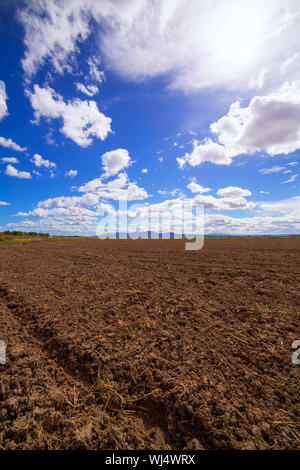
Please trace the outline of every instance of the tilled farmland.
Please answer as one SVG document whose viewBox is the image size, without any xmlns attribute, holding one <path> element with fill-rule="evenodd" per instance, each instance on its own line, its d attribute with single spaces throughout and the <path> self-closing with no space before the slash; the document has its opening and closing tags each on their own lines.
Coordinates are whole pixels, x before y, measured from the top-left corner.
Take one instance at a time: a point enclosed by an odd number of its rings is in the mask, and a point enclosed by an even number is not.
<svg viewBox="0 0 300 470">
<path fill-rule="evenodd" d="M 300 238 L 265 238 L 207 239 L 201 251 L 185 251 L 183 240 L 54 240 L 25 243 L 1 243 L 0 248 L 0 339 L 7 344 L 6 364 L 0 365 L 0 449 L 300 449 L 299 366 L 292 363 L 291 343 L 300 338 Z"/>
</svg>

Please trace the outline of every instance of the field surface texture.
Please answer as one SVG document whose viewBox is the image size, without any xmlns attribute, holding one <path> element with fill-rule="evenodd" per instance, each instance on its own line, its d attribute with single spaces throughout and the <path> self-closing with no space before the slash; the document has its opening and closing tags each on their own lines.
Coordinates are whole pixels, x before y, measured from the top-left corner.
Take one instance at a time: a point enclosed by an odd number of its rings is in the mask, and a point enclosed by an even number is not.
<svg viewBox="0 0 300 470">
<path fill-rule="evenodd" d="M 300 449 L 299 366 L 292 364 L 292 343 L 300 337 L 300 239 L 239 238 L 235 239 L 207 239 L 201 251 L 185 251 L 183 240 L 54 240 L 0 245 L 0 339 L 7 344 L 6 365 L 0 365 L 0 449 Z"/>
</svg>

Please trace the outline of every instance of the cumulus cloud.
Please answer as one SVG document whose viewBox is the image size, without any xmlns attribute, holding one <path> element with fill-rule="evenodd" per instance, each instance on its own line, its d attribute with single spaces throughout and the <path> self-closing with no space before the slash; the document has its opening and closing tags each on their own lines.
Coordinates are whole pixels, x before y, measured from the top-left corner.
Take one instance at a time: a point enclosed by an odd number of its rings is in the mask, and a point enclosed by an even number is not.
<svg viewBox="0 0 300 470">
<path fill-rule="evenodd" d="M 236 102 L 231 105 L 228 113 L 210 126 L 210 130 L 216 136 L 217 142 L 207 137 L 203 142 L 194 141 L 194 148 L 191 153 L 187 153 L 182 157 L 176 158 L 181 169 L 188 163 L 192 166 L 197 166 L 207 161 L 220 165 L 228 165 L 232 162 L 232 158 L 242 154 L 252 154 L 263 151 L 271 155 L 289 154 L 300 148 L 300 81 L 291 83 L 287 82 L 271 94 L 253 97 L 247 107 L 241 107 L 240 102 Z M 281 171 L 284 166 L 277 166 L 272 169 L 265 169 L 259 171 L 264 174 Z"/>
<path fill-rule="evenodd" d="M 7 99 L 6 89 L 5 84 L 1 79 L 0 82 L 0 120 L 2 119 L 8 114 L 6 101 Z"/>
<path fill-rule="evenodd" d="M 91 97 L 98 93 L 99 91 L 98 87 L 93 85 L 86 85 L 77 82 L 76 85 L 77 90 Z"/>
<path fill-rule="evenodd" d="M 2 201 L 0 201 L 0 206 L 8 206 L 12 204 Z"/>
<path fill-rule="evenodd" d="M 255 208 L 255 203 L 247 201 L 244 197 L 238 196 L 229 196 L 217 198 L 213 196 L 201 195 L 197 195 L 194 200 L 195 201 L 201 204 L 203 204 L 206 209 L 217 210 L 249 210 Z"/>
<path fill-rule="evenodd" d="M 235 198 L 244 197 L 248 197 L 252 195 L 252 194 L 249 190 L 238 187 L 229 186 L 225 188 L 221 188 L 217 191 L 217 195 L 221 197 Z"/>
<path fill-rule="evenodd" d="M 182 170 L 187 163 L 194 167 L 198 166 L 205 162 L 209 162 L 213 163 L 217 165 L 229 165 L 232 160 L 224 146 L 212 141 L 211 139 L 205 139 L 203 143 L 199 143 L 196 139 L 193 144 L 194 147 L 192 153 L 187 153 L 182 157 L 177 158 L 178 165 Z"/>
<path fill-rule="evenodd" d="M 300 81 L 298 82 L 286 83 L 275 91 L 267 95 L 253 97 L 248 106 L 243 108 L 238 101 L 232 104 L 228 113 L 216 122 L 210 125 L 211 130 L 216 136 L 220 145 L 222 145 L 230 157 L 233 157 L 240 154 L 252 154 L 259 151 L 264 151 L 271 155 L 288 154 L 300 148 Z"/>
<path fill-rule="evenodd" d="M 23 147 L 20 146 L 10 139 L 4 138 L 5 137 L 0 137 L 0 145 L 7 148 L 11 148 L 13 150 L 23 152 L 27 150 L 27 148 Z"/>
<path fill-rule="evenodd" d="M 200 194 L 211 191 L 211 189 L 210 188 L 206 188 L 199 184 L 194 180 L 192 180 L 191 183 L 188 184 L 187 187 L 192 193 L 200 193 Z"/>
<path fill-rule="evenodd" d="M 93 206 L 97 204 L 99 200 L 99 196 L 91 193 L 87 193 L 81 196 L 69 196 L 71 197 L 63 196 L 49 199 L 42 201 L 38 203 L 38 208 L 51 208 L 64 207 L 79 206 L 86 207 Z"/>
<path fill-rule="evenodd" d="M 31 76 L 49 59 L 57 72 L 72 71 L 79 46 L 94 30 L 98 32 L 100 51 L 106 65 L 121 75 L 132 80 L 138 80 L 167 75 L 171 88 L 192 90 L 210 86 L 247 86 L 253 77 L 258 77 L 263 67 L 271 83 L 281 78 L 278 72 L 281 65 L 284 71 L 288 66 L 289 74 L 294 77 L 299 76 L 300 65 L 298 60 L 292 59 L 299 49 L 298 23 L 296 19 L 300 9 L 298 0 L 247 0 L 243 2 L 214 0 L 129 0 L 105 0 L 98 2 L 87 0 L 80 2 L 69 0 L 38 1 L 28 0 L 19 16 L 25 31 L 25 54 L 22 64 L 27 76 Z M 290 63 L 284 65 L 290 57 Z"/>
<path fill-rule="evenodd" d="M 28 172 L 24 171 L 20 171 L 11 165 L 7 165 L 5 172 L 6 175 L 16 177 L 22 179 L 31 179 L 31 174 Z"/>
<path fill-rule="evenodd" d="M 145 168 L 140 171 L 145 174 L 148 173 L 148 169 Z"/>
<path fill-rule="evenodd" d="M 4 163 L 9 163 L 18 164 L 19 162 L 19 160 L 17 158 L 13 157 L 3 157 L 5 158 L 1 158 L 1 162 Z"/>
<path fill-rule="evenodd" d="M 111 131 L 111 119 L 99 111 L 95 101 L 83 101 L 77 98 L 69 101 L 65 103 L 62 97 L 49 87 L 44 88 L 40 88 L 39 85 L 34 85 L 34 91 L 27 90 L 27 94 L 34 110 L 34 114 L 37 124 L 42 116 L 47 118 L 56 119 L 62 119 L 63 125 L 61 132 L 82 147 L 88 147 L 93 141 L 92 137 L 104 140 Z"/>
<path fill-rule="evenodd" d="M 240 218 L 218 213 L 205 213 L 205 234 L 247 235 L 282 234 L 299 233 L 300 229 L 300 222 L 299 199 L 298 200 L 298 209 L 282 215 L 274 215 L 268 216 L 264 215 L 247 217 Z M 58 217 L 50 216 L 32 220 L 26 219 L 21 222 L 7 224 L 7 227 L 22 230 L 29 229 L 39 231 L 46 231 L 51 233 L 92 234 L 96 233 L 97 220 L 93 217 L 85 215 L 78 215 L 75 217 L 65 215 L 64 217 Z M 148 226 L 145 226 L 146 231 Z"/>
<path fill-rule="evenodd" d="M 78 192 L 90 192 L 98 195 L 102 198 L 106 199 L 121 200 L 142 200 L 148 197 L 147 191 L 143 188 L 139 187 L 136 183 L 130 181 L 127 174 L 125 172 L 119 173 L 116 178 L 105 183 L 101 177 L 94 179 L 79 187 Z"/>
<path fill-rule="evenodd" d="M 78 175 L 78 171 L 76 170 L 70 170 L 64 174 L 66 175 L 64 176 L 75 177 Z"/>
<path fill-rule="evenodd" d="M 48 160 L 43 159 L 41 155 L 37 154 L 35 154 L 31 160 L 31 162 L 33 162 L 36 167 L 41 168 L 39 167 L 44 167 L 49 169 L 52 168 L 56 168 L 56 164 L 55 163 Z"/>
<path fill-rule="evenodd" d="M 103 178 L 107 178 L 115 175 L 132 164 L 132 161 L 129 154 L 127 150 L 122 148 L 104 153 L 101 157 L 103 167 L 104 171 Z"/>
</svg>

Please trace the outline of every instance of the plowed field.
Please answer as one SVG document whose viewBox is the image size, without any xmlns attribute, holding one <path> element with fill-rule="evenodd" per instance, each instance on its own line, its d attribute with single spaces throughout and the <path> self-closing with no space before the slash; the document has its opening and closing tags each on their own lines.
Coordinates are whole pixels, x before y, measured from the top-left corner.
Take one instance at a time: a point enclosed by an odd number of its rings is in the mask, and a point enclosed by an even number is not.
<svg viewBox="0 0 300 470">
<path fill-rule="evenodd" d="M 0 366 L 0 449 L 300 449 L 299 366 L 292 365 L 291 344 L 300 337 L 300 239 L 237 238 L 233 239 L 207 239 L 201 251 L 184 251 L 184 241 L 166 240 L 55 240 L 27 243 L 2 243 L 0 247 L 0 338 L 7 343 L 7 363 Z"/>
</svg>

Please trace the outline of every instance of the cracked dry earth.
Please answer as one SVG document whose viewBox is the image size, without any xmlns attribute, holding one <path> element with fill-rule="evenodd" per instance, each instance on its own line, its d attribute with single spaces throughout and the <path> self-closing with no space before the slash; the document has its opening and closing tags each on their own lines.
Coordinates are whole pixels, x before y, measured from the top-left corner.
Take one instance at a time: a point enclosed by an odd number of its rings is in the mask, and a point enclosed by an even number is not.
<svg viewBox="0 0 300 470">
<path fill-rule="evenodd" d="M 299 367 L 291 363 L 291 344 L 300 337 L 300 268 L 299 264 L 300 238 L 247 238 L 227 239 L 206 239 L 204 249 L 198 252 L 184 251 L 184 242 L 172 240 L 53 240 L 28 243 L 0 244 L 0 339 L 7 343 L 7 362 L 0 366 L 0 449 L 300 449 Z"/>
</svg>

